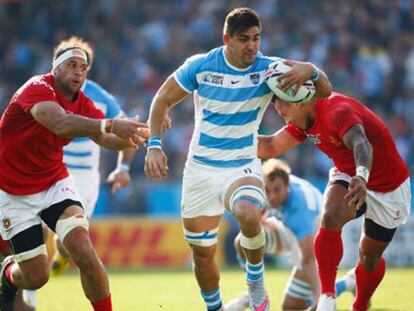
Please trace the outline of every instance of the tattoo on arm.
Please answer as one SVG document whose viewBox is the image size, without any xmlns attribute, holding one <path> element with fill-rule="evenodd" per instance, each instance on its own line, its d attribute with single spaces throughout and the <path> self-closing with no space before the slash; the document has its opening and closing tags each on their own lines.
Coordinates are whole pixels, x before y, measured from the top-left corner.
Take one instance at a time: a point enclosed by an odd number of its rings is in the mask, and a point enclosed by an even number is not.
<svg viewBox="0 0 414 311">
<path fill-rule="evenodd" d="M 368 140 L 365 133 L 364 128 L 361 124 L 357 124 L 353 126 L 344 134 L 343 139 L 344 142 L 347 147 L 353 150 L 354 161 L 356 166 L 364 166 L 370 170 L 372 165 L 372 146 Z"/>
</svg>

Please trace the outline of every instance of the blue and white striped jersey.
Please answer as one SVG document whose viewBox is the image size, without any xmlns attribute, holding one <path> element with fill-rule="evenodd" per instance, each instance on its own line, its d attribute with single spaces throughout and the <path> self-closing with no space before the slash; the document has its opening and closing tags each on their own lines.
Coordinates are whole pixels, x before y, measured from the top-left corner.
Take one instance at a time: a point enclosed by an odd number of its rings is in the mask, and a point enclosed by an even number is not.
<svg viewBox="0 0 414 311">
<path fill-rule="evenodd" d="M 315 233 L 317 226 L 317 218 L 320 214 L 322 202 L 322 193 L 308 181 L 293 175 L 290 175 L 289 191 L 287 199 L 285 203 L 279 210 L 283 217 L 283 222 L 287 228 L 289 228 L 294 234 L 299 241 L 306 236 Z"/>
<path fill-rule="evenodd" d="M 80 138 L 74 138 L 71 143 L 64 147 L 64 162 L 66 166 L 70 171 L 75 170 L 89 171 L 98 172 L 100 155 L 100 148 L 97 144 L 87 137 Z M 85 95 L 89 97 L 99 109 L 101 109 L 107 118 L 116 118 L 124 114 L 114 96 L 109 93 L 96 83 L 87 79 L 82 89 Z"/>
<path fill-rule="evenodd" d="M 190 146 L 188 158 L 203 164 L 219 167 L 235 167 L 249 163 L 257 157 L 257 135 L 259 124 L 272 96 L 271 92 L 264 80 L 265 72 L 269 64 L 280 59 L 273 57 L 267 57 L 259 53 L 254 63 L 246 69 L 240 69 L 233 66 L 225 59 L 224 46 L 212 50 L 205 54 L 200 54 L 191 57 L 175 71 L 174 76 L 178 84 L 189 93 L 194 93 L 195 115 L 195 127 Z"/>
</svg>

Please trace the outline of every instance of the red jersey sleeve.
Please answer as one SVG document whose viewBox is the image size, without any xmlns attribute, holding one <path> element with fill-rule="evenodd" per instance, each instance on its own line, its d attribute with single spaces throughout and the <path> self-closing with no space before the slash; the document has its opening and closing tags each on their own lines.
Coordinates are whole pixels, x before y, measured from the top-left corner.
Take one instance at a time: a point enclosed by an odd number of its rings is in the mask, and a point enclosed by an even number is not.
<svg viewBox="0 0 414 311">
<path fill-rule="evenodd" d="M 300 142 L 303 142 L 307 137 L 305 133 L 292 124 L 289 124 L 284 126 L 284 129 L 290 134 L 297 140 Z"/>
<path fill-rule="evenodd" d="M 51 85 L 50 85 L 45 81 L 36 81 L 31 83 L 22 89 L 21 93 L 16 96 L 18 96 L 17 100 L 18 104 L 22 107 L 25 112 L 28 112 L 35 104 L 46 101 L 56 101 L 56 94 L 54 90 Z"/>
<path fill-rule="evenodd" d="M 337 109 L 332 109 L 327 119 L 332 130 L 337 133 L 340 139 L 342 139 L 344 134 L 355 124 L 363 124 L 363 122 L 357 111 L 349 105 L 345 104 L 346 105 L 337 106 L 336 105 Z"/>
</svg>

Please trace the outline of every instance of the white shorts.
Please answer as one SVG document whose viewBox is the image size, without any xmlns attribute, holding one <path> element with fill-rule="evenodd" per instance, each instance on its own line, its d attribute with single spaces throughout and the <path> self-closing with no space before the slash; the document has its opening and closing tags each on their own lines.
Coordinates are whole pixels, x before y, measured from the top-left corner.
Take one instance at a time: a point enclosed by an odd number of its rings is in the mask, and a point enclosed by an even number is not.
<svg viewBox="0 0 414 311">
<path fill-rule="evenodd" d="M 90 219 L 94 211 L 99 194 L 100 178 L 99 172 L 82 170 L 69 170 L 70 174 L 73 176 L 78 193 L 86 215 Z"/>
<path fill-rule="evenodd" d="M 259 159 L 255 159 L 250 163 L 241 167 L 231 168 L 219 168 L 200 164 L 189 159 L 186 164 L 184 171 L 181 206 L 181 213 L 183 218 L 194 218 L 200 216 L 211 216 L 222 215 L 224 212 L 224 199 L 227 191 L 230 185 L 237 180 L 246 177 L 255 177 L 263 182 L 261 163 Z"/>
<path fill-rule="evenodd" d="M 393 229 L 406 222 L 410 213 L 411 207 L 411 189 L 410 180 L 409 178 L 393 191 L 384 193 L 368 190 L 366 198 L 367 210 L 364 217 L 370 219 L 382 227 L 389 229 Z M 329 173 L 329 183 L 338 180 L 342 180 L 350 183 L 351 177 L 345 173 L 341 172 L 335 168 L 332 168 Z"/>
<path fill-rule="evenodd" d="M 79 201 L 79 197 L 77 193 L 73 178 L 70 176 L 57 182 L 47 190 L 31 195 L 11 195 L 1 190 L 0 191 L 0 218 L 2 222 L 0 229 L 1 236 L 5 240 L 9 240 L 17 234 L 35 225 L 41 224 L 40 212 L 55 204 L 68 199 Z"/>
</svg>

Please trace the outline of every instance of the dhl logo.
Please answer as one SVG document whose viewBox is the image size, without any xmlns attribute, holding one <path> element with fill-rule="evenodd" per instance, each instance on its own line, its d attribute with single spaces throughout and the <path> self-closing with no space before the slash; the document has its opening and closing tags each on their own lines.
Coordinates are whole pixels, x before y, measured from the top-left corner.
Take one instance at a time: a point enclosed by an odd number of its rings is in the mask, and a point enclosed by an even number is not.
<svg viewBox="0 0 414 311">
<path fill-rule="evenodd" d="M 190 265 L 191 261 L 191 251 L 184 238 L 180 220 L 167 221 L 135 219 L 137 220 L 117 220 L 93 222 L 90 227 L 90 232 L 91 238 L 99 255 L 105 266 L 112 267 L 132 268 L 147 267 L 184 267 Z M 217 258 L 222 262 L 222 250 Z M 222 233 L 226 230 L 222 228 Z"/>
</svg>

